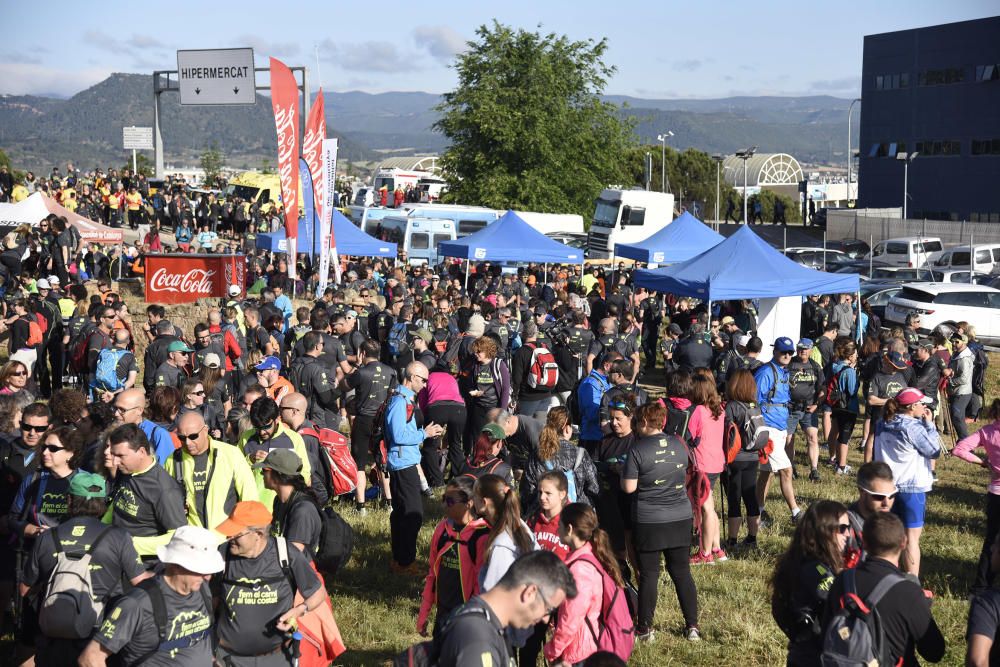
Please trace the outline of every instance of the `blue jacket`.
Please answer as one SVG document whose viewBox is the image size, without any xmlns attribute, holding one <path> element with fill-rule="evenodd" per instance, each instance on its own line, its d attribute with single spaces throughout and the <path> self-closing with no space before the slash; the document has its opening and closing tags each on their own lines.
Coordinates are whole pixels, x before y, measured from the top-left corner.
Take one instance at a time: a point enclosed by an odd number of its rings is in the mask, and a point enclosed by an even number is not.
<svg viewBox="0 0 1000 667">
<path fill-rule="evenodd" d="M 611 387 L 608 379 L 595 369 L 581 383 L 578 389 L 578 398 L 581 417 L 580 432 L 580 438 L 587 440 L 601 440 L 604 436 L 600 423 L 600 412 L 601 400 L 604 394 Z"/>
<path fill-rule="evenodd" d="M 859 413 L 859 403 L 858 394 L 859 384 L 858 375 L 856 369 L 850 367 L 843 361 L 835 361 L 832 365 L 831 369 L 834 376 L 840 373 L 838 384 L 842 393 L 849 397 L 847 411 L 855 414 Z M 841 374 L 841 369 L 845 369 Z"/>
<path fill-rule="evenodd" d="M 283 294 L 281 296 L 276 298 L 273 305 L 278 309 L 282 311 L 284 322 L 283 331 L 287 331 L 293 314 L 293 307 L 291 299 L 287 295 Z"/>
<path fill-rule="evenodd" d="M 390 471 L 402 470 L 419 464 L 421 460 L 420 448 L 425 439 L 424 430 L 417 427 L 412 415 L 407 420 L 407 405 L 414 403 L 414 392 L 401 384 L 387 407 L 385 415 L 385 436 L 387 451 L 387 466 Z"/>
<path fill-rule="evenodd" d="M 167 460 L 173 453 L 175 449 L 174 443 L 172 438 L 167 430 L 151 421 L 144 419 L 139 425 L 140 429 L 144 432 L 151 444 L 158 463 L 161 467 L 165 466 Z"/>
<path fill-rule="evenodd" d="M 881 419 L 876 421 L 874 443 L 874 460 L 886 462 L 892 470 L 895 483 L 899 491 L 909 493 L 930 491 L 933 484 L 933 473 L 931 469 L 931 460 L 939 457 L 941 453 L 940 439 L 933 422 L 902 415 L 897 415 L 887 422 Z"/>
<path fill-rule="evenodd" d="M 754 375 L 757 387 L 757 402 L 761 407 L 765 424 L 769 427 L 784 431 L 788 428 L 788 405 L 790 401 L 789 372 L 784 368 L 772 361 L 763 365 L 756 370 Z M 773 397 L 771 393 L 773 387 Z"/>
</svg>

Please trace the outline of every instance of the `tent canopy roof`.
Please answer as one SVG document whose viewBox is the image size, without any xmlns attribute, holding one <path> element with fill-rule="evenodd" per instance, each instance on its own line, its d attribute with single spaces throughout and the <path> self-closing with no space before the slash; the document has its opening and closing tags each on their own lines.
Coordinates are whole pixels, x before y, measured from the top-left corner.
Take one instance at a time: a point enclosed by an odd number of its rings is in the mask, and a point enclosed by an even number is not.
<svg viewBox="0 0 1000 667">
<path fill-rule="evenodd" d="M 341 213 L 335 209 L 333 213 L 334 238 L 338 254 L 354 256 L 389 257 L 397 257 L 397 244 L 377 239 L 367 234 L 357 227 Z M 299 221 L 297 251 L 301 253 L 313 253 L 313 223 L 304 219 Z M 284 231 L 257 235 L 257 247 L 277 251 L 285 251 L 286 236 Z M 316 251 L 323 252 L 317 246 Z"/>
<path fill-rule="evenodd" d="M 583 251 L 561 243 L 547 237 L 530 226 L 513 211 L 508 210 L 501 218 L 475 233 L 457 240 L 440 242 L 438 247 L 439 255 L 479 261 L 523 261 L 566 264 L 583 262 Z"/>
<path fill-rule="evenodd" d="M 679 264 L 654 270 L 640 270 L 636 273 L 635 284 L 653 290 L 714 301 L 747 298 L 762 298 L 827 293 L 853 293 L 859 290 L 859 276 L 855 274 L 835 274 L 816 271 L 797 264 L 769 245 L 752 231 L 749 226 L 744 226 L 731 237 L 699 255 Z"/>
<path fill-rule="evenodd" d="M 682 262 L 703 252 L 723 241 L 724 237 L 714 231 L 686 211 L 668 225 L 642 241 L 630 244 L 617 244 L 614 251 L 617 256 L 649 263 L 671 263 Z"/>
</svg>

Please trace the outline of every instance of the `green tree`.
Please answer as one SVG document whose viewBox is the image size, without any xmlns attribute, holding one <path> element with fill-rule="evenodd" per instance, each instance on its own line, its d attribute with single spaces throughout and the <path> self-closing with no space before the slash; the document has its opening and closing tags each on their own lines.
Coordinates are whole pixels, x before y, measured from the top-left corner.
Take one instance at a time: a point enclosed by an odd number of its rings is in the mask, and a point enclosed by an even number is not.
<svg viewBox="0 0 1000 667">
<path fill-rule="evenodd" d="M 696 149 L 689 148 L 681 152 L 668 147 L 666 151 L 666 169 L 668 190 L 675 195 L 675 206 L 679 212 L 682 205 L 694 214 L 693 203 L 697 202 L 700 218 L 707 221 L 714 218 L 716 194 L 717 164 L 709 154 Z M 644 156 L 649 153 L 652 159 L 651 190 L 663 191 L 662 176 L 663 153 L 660 145 L 636 147 L 632 152 L 629 163 L 630 183 L 645 186 Z M 724 217 L 727 198 L 733 195 L 734 189 L 724 181 L 719 173 L 720 218 Z"/>
<path fill-rule="evenodd" d="M 148 178 L 154 177 L 155 167 L 148 157 L 142 153 L 137 153 L 136 162 L 137 169 L 139 173 L 144 175 Z M 130 155 L 121 169 L 124 170 L 132 171 L 132 162 Z"/>
<path fill-rule="evenodd" d="M 221 174 L 221 170 L 224 163 L 224 156 L 214 142 L 211 147 L 201 154 L 200 159 L 200 165 L 204 172 L 204 183 L 214 183 Z"/>
<path fill-rule="evenodd" d="M 621 117 L 616 107 L 599 99 L 614 68 L 603 63 L 607 40 L 573 41 L 564 36 L 515 30 L 494 21 L 492 26 L 480 26 L 468 50 L 455 62 L 459 83 L 436 109 L 443 115 L 433 126 L 452 142 L 442 157 L 448 201 L 544 212 L 573 212 L 591 218 L 596 196 L 610 183 L 624 184 L 629 179 L 630 152 L 636 142 L 632 120 Z"/>
</svg>

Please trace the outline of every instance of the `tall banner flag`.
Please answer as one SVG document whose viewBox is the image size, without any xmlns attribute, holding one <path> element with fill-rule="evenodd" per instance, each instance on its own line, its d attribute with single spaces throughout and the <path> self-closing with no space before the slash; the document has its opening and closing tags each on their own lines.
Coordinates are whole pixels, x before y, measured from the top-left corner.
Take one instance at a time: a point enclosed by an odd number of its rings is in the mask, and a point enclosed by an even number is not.
<svg viewBox="0 0 1000 667">
<path fill-rule="evenodd" d="M 326 255 L 325 235 L 322 231 L 325 226 L 325 207 L 326 203 L 324 169 L 322 149 L 326 134 L 326 124 L 323 93 L 321 88 L 317 95 L 307 120 L 303 141 L 302 158 L 307 165 L 312 181 L 314 218 L 311 222 L 313 223 L 313 243 L 318 245 L 320 252 L 310 248 L 310 255 Z M 324 270 L 328 272 L 329 268 L 320 266 L 320 282 L 325 286 L 323 275 Z M 317 298 L 323 292 L 318 291 Z"/>
<path fill-rule="evenodd" d="M 320 280 L 317 291 L 320 296 L 325 289 L 329 275 L 330 263 L 333 262 L 336 281 L 339 285 L 341 278 L 341 269 L 336 248 L 336 241 L 333 226 L 334 199 L 336 188 L 336 166 L 338 150 L 338 139 L 332 138 L 323 140 L 322 178 L 325 182 L 324 188 L 325 200 L 322 209 L 321 226 L 321 246 L 323 250 L 320 257 Z"/>
<path fill-rule="evenodd" d="M 270 62 L 271 95 L 277 135 L 278 165 L 282 198 L 285 214 L 285 225 L 289 256 L 288 260 L 289 278 L 296 279 L 299 184 L 299 127 L 300 111 L 298 87 L 292 72 L 284 63 L 272 57 Z"/>
</svg>

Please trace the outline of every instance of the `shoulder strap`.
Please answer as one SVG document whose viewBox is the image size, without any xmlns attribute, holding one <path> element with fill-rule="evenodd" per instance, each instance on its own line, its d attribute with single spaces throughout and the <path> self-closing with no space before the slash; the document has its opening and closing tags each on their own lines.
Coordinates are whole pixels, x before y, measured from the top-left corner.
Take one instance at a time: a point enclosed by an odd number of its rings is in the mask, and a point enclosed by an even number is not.
<svg viewBox="0 0 1000 667">
<path fill-rule="evenodd" d="M 905 580 L 903 576 L 894 573 L 886 576 L 882 579 L 879 582 L 866 598 L 866 604 L 872 609 L 888 592 L 892 588 L 897 584 Z"/>
<path fill-rule="evenodd" d="M 163 594 L 159 587 L 155 577 L 143 580 L 136 586 L 144 591 L 150 599 L 153 610 L 153 615 L 158 634 L 158 643 L 162 642 L 166 637 L 167 631 L 167 611 Z M 143 662 L 156 652 L 158 648 L 139 659 L 136 664 Z"/>
<path fill-rule="evenodd" d="M 293 595 L 298 589 L 290 566 L 290 562 L 288 544 L 287 540 L 282 536 L 274 537 L 277 546 L 278 562 L 283 574 L 287 579 Z"/>
<path fill-rule="evenodd" d="M 573 470 L 575 471 L 580 466 L 583 456 L 585 452 L 582 447 L 578 447 L 576 458 Z"/>
<path fill-rule="evenodd" d="M 773 360 L 768 364 L 771 369 L 773 376 L 773 383 L 771 388 L 768 394 L 768 401 L 772 402 L 775 396 L 779 377 L 776 365 L 774 364 Z"/>
<path fill-rule="evenodd" d="M 182 448 L 178 448 L 172 454 L 174 465 L 174 479 L 184 488 L 184 484 L 182 468 L 183 454 Z M 207 492 L 207 484 L 206 486 L 206 494 Z"/>
</svg>

